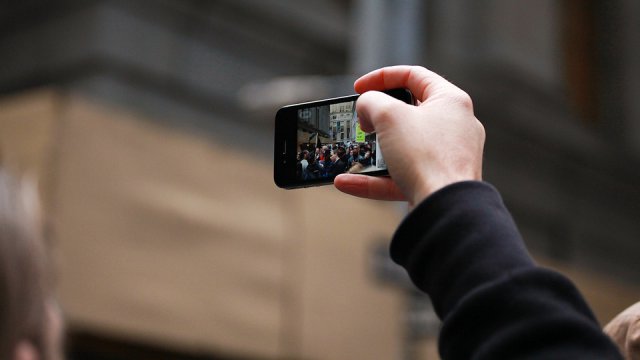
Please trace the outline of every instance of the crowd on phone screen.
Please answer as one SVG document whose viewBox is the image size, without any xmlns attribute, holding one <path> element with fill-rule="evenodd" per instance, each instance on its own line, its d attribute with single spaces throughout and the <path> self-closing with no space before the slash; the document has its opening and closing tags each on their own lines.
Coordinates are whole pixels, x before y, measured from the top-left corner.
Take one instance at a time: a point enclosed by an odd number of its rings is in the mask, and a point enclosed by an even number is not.
<svg viewBox="0 0 640 360">
<path fill-rule="evenodd" d="M 301 180 L 311 180 L 327 178 L 332 178 L 343 173 L 358 173 L 367 168 L 376 165 L 375 142 L 366 142 L 362 143 L 341 143 L 318 145 L 314 147 L 303 144 L 297 155 L 296 177 Z"/>
</svg>

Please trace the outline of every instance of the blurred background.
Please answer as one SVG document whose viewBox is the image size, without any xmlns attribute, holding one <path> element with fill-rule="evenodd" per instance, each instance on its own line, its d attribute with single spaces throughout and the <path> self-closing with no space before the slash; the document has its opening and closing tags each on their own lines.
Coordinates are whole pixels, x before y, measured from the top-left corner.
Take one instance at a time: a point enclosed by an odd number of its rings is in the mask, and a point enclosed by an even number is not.
<svg viewBox="0 0 640 360">
<path fill-rule="evenodd" d="M 640 297 L 640 100 L 640 2 L 633 0 L 598 1 L 594 0 L 300 0 L 25 0 L 0 2 L 0 150 L 4 167 L 39 180 L 49 244 L 55 263 L 58 295 L 68 321 L 70 359 L 126 360 L 143 359 L 438 359 L 435 344 L 439 324 L 426 298 L 415 291 L 387 255 L 388 242 L 406 210 L 402 205 L 352 199 L 328 187 L 290 191 L 277 189 L 272 180 L 272 129 L 274 112 L 284 104 L 353 93 L 352 82 L 364 72 L 389 64 L 417 64 L 429 67 L 469 92 L 487 132 L 484 177 L 501 191 L 537 261 L 566 273 L 579 285 L 603 323 Z"/>
</svg>

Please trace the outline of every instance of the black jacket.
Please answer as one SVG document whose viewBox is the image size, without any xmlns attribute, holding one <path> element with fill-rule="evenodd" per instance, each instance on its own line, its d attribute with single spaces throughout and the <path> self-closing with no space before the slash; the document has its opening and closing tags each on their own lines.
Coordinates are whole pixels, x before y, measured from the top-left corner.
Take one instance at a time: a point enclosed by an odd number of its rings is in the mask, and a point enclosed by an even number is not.
<svg viewBox="0 0 640 360">
<path fill-rule="evenodd" d="M 337 159 L 333 166 L 332 166 L 330 175 L 334 177 L 345 172 L 347 169 L 347 162 L 348 158 L 346 155 L 342 157 Z"/>
<path fill-rule="evenodd" d="M 439 342 L 439 350 L 443 359 L 622 359 L 616 347 L 601 330 L 593 314 L 581 295 L 570 281 L 558 273 L 537 266 L 530 257 L 518 231 L 498 192 L 490 185 L 480 182 L 461 182 L 446 187 L 433 194 L 412 211 L 397 230 L 391 244 L 391 257 L 407 270 L 413 282 L 431 297 L 436 312 L 443 321 Z"/>
</svg>

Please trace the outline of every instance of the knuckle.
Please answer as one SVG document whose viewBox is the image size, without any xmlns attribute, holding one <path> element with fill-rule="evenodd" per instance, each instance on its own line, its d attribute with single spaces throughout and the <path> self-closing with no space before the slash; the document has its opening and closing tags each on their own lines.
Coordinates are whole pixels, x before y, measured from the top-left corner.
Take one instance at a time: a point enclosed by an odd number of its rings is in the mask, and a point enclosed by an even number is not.
<svg viewBox="0 0 640 360">
<path fill-rule="evenodd" d="M 427 67 L 416 65 L 412 65 L 414 66 L 411 66 L 410 70 L 414 72 L 423 74 L 427 73 L 431 73 L 431 71 L 426 68 Z"/>
<path fill-rule="evenodd" d="M 394 119 L 394 115 L 397 111 L 394 105 L 386 102 L 380 104 L 377 112 L 377 116 L 378 116 L 380 120 L 386 121 L 390 121 Z"/>
<path fill-rule="evenodd" d="M 473 102 L 469 94 L 464 91 L 460 89 L 456 89 L 458 90 L 451 94 L 451 98 L 455 103 L 460 105 L 464 108 L 468 110 L 472 110 L 473 108 Z"/>
<path fill-rule="evenodd" d="M 486 139 L 486 131 L 484 126 L 480 121 L 476 119 L 476 122 L 477 130 L 482 140 Z"/>
</svg>

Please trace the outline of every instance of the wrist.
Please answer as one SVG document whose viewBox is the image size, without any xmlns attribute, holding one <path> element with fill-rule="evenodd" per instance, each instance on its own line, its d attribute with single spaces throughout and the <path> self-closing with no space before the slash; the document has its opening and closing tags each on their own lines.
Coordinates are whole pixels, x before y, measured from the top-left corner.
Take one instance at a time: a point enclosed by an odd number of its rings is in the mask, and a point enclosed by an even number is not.
<svg viewBox="0 0 640 360">
<path fill-rule="evenodd" d="M 422 186 L 418 186 L 414 192 L 412 198 L 411 206 L 416 206 L 422 202 L 434 193 L 446 187 L 457 183 L 469 181 L 482 181 L 481 176 L 467 176 L 445 177 L 438 179 L 433 179 L 433 178 L 428 181 L 421 182 Z"/>
</svg>

